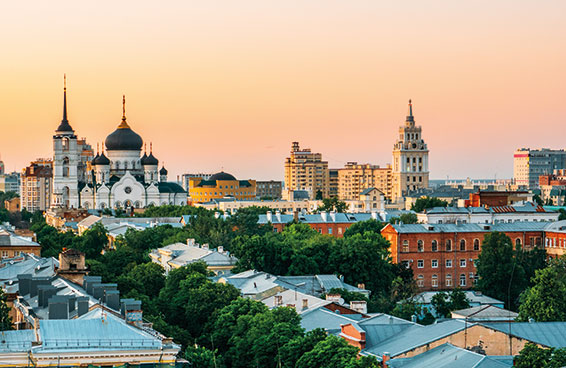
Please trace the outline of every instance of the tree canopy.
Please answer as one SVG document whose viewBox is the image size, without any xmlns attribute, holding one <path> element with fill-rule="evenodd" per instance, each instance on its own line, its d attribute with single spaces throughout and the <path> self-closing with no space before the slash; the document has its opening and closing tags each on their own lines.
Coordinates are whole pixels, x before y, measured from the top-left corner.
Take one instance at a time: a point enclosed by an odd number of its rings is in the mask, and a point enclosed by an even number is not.
<svg viewBox="0 0 566 368">
<path fill-rule="evenodd" d="M 430 197 L 425 197 L 419 198 L 414 202 L 416 203 L 412 204 L 411 209 L 412 210 L 416 212 L 422 212 L 426 209 L 428 209 L 436 207 L 446 207 L 448 206 L 448 202 L 435 197 Z"/>
</svg>

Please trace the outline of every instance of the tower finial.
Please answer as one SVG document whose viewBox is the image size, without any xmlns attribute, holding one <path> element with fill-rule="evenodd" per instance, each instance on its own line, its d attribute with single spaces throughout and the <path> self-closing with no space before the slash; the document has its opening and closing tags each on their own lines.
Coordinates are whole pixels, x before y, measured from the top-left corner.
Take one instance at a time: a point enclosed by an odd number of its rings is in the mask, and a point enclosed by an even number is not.
<svg viewBox="0 0 566 368">
<path fill-rule="evenodd" d="M 60 124 L 57 129 L 57 132 L 74 133 L 74 132 L 72 128 L 68 123 L 67 110 L 66 87 L 66 74 L 64 74 L 64 91 L 63 116 Z"/>
<path fill-rule="evenodd" d="M 144 154 L 146 154 L 147 150 L 147 145 L 144 141 Z"/>
<path fill-rule="evenodd" d="M 152 142 L 150 142 L 150 155 L 152 152 Z"/>
<path fill-rule="evenodd" d="M 125 93 L 123 96 L 123 117 L 124 121 L 126 119 L 125 114 Z"/>
<path fill-rule="evenodd" d="M 412 101 L 413 100 L 409 99 L 409 116 L 413 116 L 412 109 Z"/>
<path fill-rule="evenodd" d="M 99 155 L 99 143 L 97 143 L 97 155 Z"/>
</svg>

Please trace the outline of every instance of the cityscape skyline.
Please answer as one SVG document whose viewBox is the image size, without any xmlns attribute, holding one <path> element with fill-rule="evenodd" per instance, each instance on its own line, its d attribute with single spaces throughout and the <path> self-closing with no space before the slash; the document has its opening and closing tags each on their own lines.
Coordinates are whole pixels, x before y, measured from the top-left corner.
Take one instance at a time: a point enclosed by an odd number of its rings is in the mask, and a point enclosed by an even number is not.
<svg viewBox="0 0 566 368">
<path fill-rule="evenodd" d="M 563 148 L 560 137 L 566 130 L 563 123 L 566 112 L 559 100 L 566 77 L 563 67 L 566 51 L 559 46 L 566 27 L 559 18 L 566 6 L 558 1 L 543 4 L 512 6 L 512 2 L 463 4 L 437 3 L 430 7 L 415 2 L 407 13 L 407 7 L 362 2 L 356 7 L 334 4 L 324 7 L 318 1 L 297 11 L 298 2 L 270 5 L 253 2 L 244 5 L 182 4 L 160 7 L 144 3 L 132 8 L 131 3 L 117 4 L 109 15 L 104 6 L 92 7 L 65 2 L 28 8 L 12 3 L 5 14 L 26 12 L 27 17 L 6 17 L 0 26 L 4 33 L 18 35 L 3 41 L 7 56 L 0 61 L 5 73 L 1 98 L 5 104 L 0 113 L 4 133 L 10 136 L 0 153 L 8 171 L 19 170 L 38 157 L 51 157 L 51 137 L 62 115 L 62 75 L 68 75 L 69 120 L 79 136 L 95 147 L 120 123 L 122 93 L 127 97 L 126 115 L 133 129 L 144 137 L 151 137 L 157 156 L 164 161 L 172 179 L 185 172 L 215 172 L 223 169 L 239 178 L 283 179 L 282 165 L 294 140 L 322 154 L 331 167 L 343 167 L 349 160 L 383 166 L 391 162 L 391 150 L 400 124 L 405 120 L 408 98 L 413 100 L 416 125 L 421 125 L 431 152 L 430 179 L 461 178 L 512 178 L 514 150 L 521 147 Z M 123 26 L 121 17 L 128 17 L 128 27 Z M 478 22 L 485 22 L 487 28 L 477 28 Z M 42 66 L 34 65 L 41 54 Z M 42 43 L 34 42 L 41 35 Z"/>
</svg>

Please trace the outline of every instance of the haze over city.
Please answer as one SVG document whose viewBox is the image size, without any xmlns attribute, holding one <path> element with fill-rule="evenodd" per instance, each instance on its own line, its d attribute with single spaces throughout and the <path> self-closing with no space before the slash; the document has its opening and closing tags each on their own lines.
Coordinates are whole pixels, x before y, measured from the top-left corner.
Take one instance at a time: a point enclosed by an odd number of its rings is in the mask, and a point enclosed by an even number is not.
<svg viewBox="0 0 566 368">
<path fill-rule="evenodd" d="M 240 178 L 283 179 L 282 165 L 294 140 L 323 154 L 330 167 L 341 167 L 348 161 L 383 165 L 391 162 L 391 148 L 407 112 L 407 99 L 413 99 L 415 120 L 430 148 L 430 178 L 511 178 L 513 150 L 521 146 L 563 148 L 565 131 L 566 37 L 565 1 L 528 2 L 512 1 L 355 2 L 321 1 L 174 2 L 162 3 L 139 1 L 82 3 L 62 1 L 4 4 L 0 20 L 2 56 L 0 62 L 2 77 L 0 120 L 4 138 L 0 154 L 8 169 L 18 171 L 35 158 L 52 156 L 52 135 L 62 117 L 63 74 L 67 73 L 69 120 L 78 135 L 95 146 L 120 124 L 122 94 L 126 95 L 126 114 L 131 127 L 148 142 L 170 171 L 170 178 L 185 172 L 228 171 Z"/>
</svg>

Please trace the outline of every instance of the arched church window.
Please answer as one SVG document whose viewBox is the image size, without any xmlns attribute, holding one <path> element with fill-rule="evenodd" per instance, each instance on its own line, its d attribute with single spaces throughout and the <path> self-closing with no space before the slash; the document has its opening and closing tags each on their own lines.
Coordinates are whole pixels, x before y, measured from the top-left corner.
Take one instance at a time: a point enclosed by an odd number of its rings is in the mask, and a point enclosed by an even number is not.
<svg viewBox="0 0 566 368">
<path fill-rule="evenodd" d="M 69 163 L 70 161 L 68 157 L 64 157 L 63 160 L 63 174 L 62 172 L 63 177 L 68 177 L 69 175 Z"/>
<path fill-rule="evenodd" d="M 132 161 L 131 164 L 132 169 L 135 169 L 136 167 L 136 162 L 134 161 Z"/>
<path fill-rule="evenodd" d="M 126 160 L 124 163 L 124 170 L 127 170 L 128 168 L 128 163 Z"/>
<path fill-rule="evenodd" d="M 62 139 L 62 147 L 63 151 L 68 151 L 69 149 L 69 139 L 65 137 L 65 138 Z"/>
<path fill-rule="evenodd" d="M 115 167 L 118 171 L 120 168 L 120 162 L 118 161 L 116 161 L 115 166 Z"/>
</svg>

